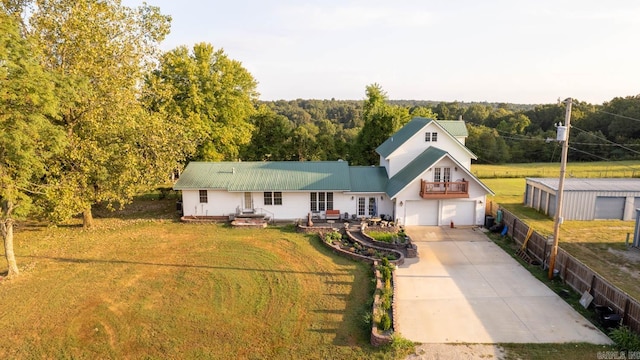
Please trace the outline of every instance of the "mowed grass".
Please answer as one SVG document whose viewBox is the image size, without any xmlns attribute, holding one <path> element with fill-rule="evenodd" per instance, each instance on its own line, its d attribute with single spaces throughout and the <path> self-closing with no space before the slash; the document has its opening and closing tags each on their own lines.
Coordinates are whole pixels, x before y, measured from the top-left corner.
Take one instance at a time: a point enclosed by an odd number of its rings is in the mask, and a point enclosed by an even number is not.
<svg viewBox="0 0 640 360">
<path fill-rule="evenodd" d="M 300 234 L 286 228 L 271 228 L 258 230 L 234 229 L 212 224 L 183 224 L 171 219 L 137 218 L 130 214 L 122 218 L 96 218 L 96 229 L 84 230 L 74 224 L 54 228 L 18 226 L 15 236 L 15 250 L 22 273 L 18 278 L 0 283 L 0 297 L 4 302 L 0 310 L 0 358 L 102 358 L 261 359 L 327 359 L 389 358 L 391 353 L 372 348 L 362 318 L 371 301 L 371 271 L 370 266 L 338 257 L 324 248 L 317 237 Z"/>
<path fill-rule="evenodd" d="M 632 241 L 635 223 L 631 221 L 610 220 L 600 221 L 571 221 L 567 220 L 561 225 L 559 246 L 564 249 L 610 281 L 635 298 L 640 300 L 640 282 L 636 281 L 640 274 L 640 251 L 628 248 L 626 244 L 628 234 L 631 234 L 630 241 Z M 554 220 L 532 208 L 524 207 L 523 202 L 525 179 L 483 179 L 482 181 L 497 194 L 488 200 L 494 212 L 498 209 L 498 204 L 515 214 L 538 232 L 548 236 L 553 236 Z"/>
</svg>

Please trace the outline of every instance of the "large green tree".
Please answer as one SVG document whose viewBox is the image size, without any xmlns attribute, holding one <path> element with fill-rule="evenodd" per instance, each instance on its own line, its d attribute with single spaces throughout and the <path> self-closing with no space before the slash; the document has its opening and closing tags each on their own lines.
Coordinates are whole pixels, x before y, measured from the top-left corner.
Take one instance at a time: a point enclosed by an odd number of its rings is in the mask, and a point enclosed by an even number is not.
<svg viewBox="0 0 640 360">
<path fill-rule="evenodd" d="M 269 160 L 276 161 L 293 160 L 293 144 L 292 139 L 294 127 L 289 119 L 282 115 L 279 115 L 265 105 L 261 105 L 258 109 L 256 114 L 252 116 L 250 120 L 253 127 L 252 140 L 243 147 L 241 156 L 243 160 L 256 161 L 265 161 Z"/>
<path fill-rule="evenodd" d="M 355 164 L 364 165 L 371 165 L 378 164 L 379 157 L 374 150 L 395 132 L 401 128 L 409 119 L 409 112 L 407 108 L 387 104 L 388 97 L 380 85 L 374 83 L 366 87 L 366 95 L 368 97 L 364 100 L 363 113 L 364 124 L 357 137 L 355 149 L 352 154 L 351 158 Z"/>
<path fill-rule="evenodd" d="M 51 157 L 61 152 L 64 144 L 63 132 L 49 121 L 48 117 L 56 114 L 57 104 L 51 78 L 42 68 L 33 55 L 38 52 L 21 34 L 18 17 L 9 14 L 4 8 L 0 7 L 0 234 L 2 235 L 9 278 L 19 273 L 13 246 L 13 225 L 15 221 L 29 214 L 33 209 L 33 195 L 43 191 L 41 179 L 47 175 L 47 163 Z"/>
<path fill-rule="evenodd" d="M 159 13 L 159 8 L 145 5 L 138 8 L 131 8 L 121 5 L 120 0 L 37 0 L 31 14 L 29 30 L 43 53 L 43 65 L 58 78 L 56 93 L 62 105 L 56 119 L 65 130 L 68 146 L 64 153 L 50 166 L 51 174 L 47 179 L 50 186 L 45 198 L 49 215 L 56 220 L 64 220 L 77 213 L 83 213 L 85 227 L 92 224 L 91 206 L 98 202 L 126 204 L 142 187 L 158 181 L 157 176 L 169 167 L 157 150 L 164 148 L 155 143 L 163 129 L 158 127 L 158 122 L 148 118 L 140 102 L 140 84 L 157 51 L 159 42 L 168 34 L 170 18 Z"/>
<path fill-rule="evenodd" d="M 253 127 L 249 120 L 255 111 L 254 107 L 258 96 L 256 90 L 257 84 L 253 77 L 238 61 L 230 59 L 221 49 L 217 50 L 207 43 L 195 44 L 191 52 L 187 47 L 182 46 L 163 54 L 160 60 L 159 67 L 148 76 L 147 81 L 148 90 L 151 96 L 147 101 L 149 108 L 174 122 L 178 122 L 186 135 L 197 148 L 197 153 L 190 157 L 196 160 L 216 161 L 225 160 L 237 160 L 242 147 L 250 141 Z"/>
</svg>

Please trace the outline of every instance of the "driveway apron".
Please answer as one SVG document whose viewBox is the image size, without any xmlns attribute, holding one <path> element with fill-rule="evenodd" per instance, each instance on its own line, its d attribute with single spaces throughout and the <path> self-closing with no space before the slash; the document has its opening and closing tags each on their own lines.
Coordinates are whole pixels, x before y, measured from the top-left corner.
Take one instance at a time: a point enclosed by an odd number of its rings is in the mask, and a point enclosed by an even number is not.
<svg viewBox="0 0 640 360">
<path fill-rule="evenodd" d="M 422 343 L 548 343 L 585 342 L 597 344 L 610 344 L 611 340 L 532 275 L 514 259 L 495 244 L 478 228 L 420 227 L 407 227 L 406 232 L 418 246 L 419 258 L 408 259 L 396 272 L 397 289 L 396 298 L 399 333 L 405 338 Z"/>
</svg>

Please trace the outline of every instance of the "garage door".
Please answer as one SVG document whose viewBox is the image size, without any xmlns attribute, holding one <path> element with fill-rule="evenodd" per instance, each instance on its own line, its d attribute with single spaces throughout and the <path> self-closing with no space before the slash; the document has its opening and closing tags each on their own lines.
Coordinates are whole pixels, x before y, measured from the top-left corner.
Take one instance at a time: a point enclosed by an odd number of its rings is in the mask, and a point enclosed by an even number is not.
<svg viewBox="0 0 640 360">
<path fill-rule="evenodd" d="M 445 225 L 453 221 L 455 225 L 475 225 L 475 201 L 448 200 L 444 202 L 442 210 L 442 224 Z"/>
<path fill-rule="evenodd" d="M 438 225 L 438 201 L 419 200 L 415 201 L 407 201 L 405 205 L 405 225 L 429 225 L 431 226 Z"/>
<path fill-rule="evenodd" d="M 624 197 L 597 197 L 595 207 L 595 219 L 614 219 L 621 220 L 623 219 L 625 202 L 626 198 Z"/>
</svg>

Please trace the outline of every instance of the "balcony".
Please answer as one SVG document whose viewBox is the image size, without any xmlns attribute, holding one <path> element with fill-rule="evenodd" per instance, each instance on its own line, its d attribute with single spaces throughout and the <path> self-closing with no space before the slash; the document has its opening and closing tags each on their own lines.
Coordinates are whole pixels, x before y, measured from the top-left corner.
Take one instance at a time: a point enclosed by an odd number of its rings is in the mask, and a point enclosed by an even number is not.
<svg viewBox="0 0 640 360">
<path fill-rule="evenodd" d="M 442 199 L 465 198 L 469 198 L 468 188 L 469 190 L 468 181 L 451 182 L 429 182 L 421 180 L 420 196 L 424 199 Z"/>
</svg>

